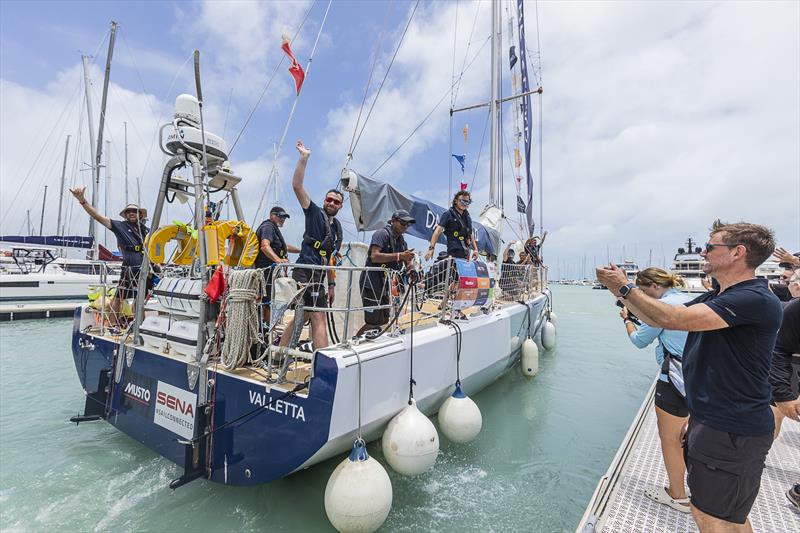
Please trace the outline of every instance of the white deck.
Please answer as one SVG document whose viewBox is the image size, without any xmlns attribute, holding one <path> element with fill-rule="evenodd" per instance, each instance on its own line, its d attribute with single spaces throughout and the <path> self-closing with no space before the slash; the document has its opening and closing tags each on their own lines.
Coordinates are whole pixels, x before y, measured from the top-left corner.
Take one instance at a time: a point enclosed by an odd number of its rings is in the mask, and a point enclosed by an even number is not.
<svg viewBox="0 0 800 533">
<path fill-rule="evenodd" d="M 698 531 L 690 515 L 679 512 L 646 498 L 643 493 L 646 487 L 666 484 L 666 473 L 663 465 L 653 405 L 653 387 L 648 394 L 606 475 L 602 478 L 576 531 L 580 533 L 664 532 L 679 533 Z M 779 532 L 800 531 L 800 512 L 790 504 L 785 494 L 792 485 L 800 482 L 800 424 L 785 418 L 779 438 L 773 445 L 768 455 L 759 493 L 749 517 L 756 532 Z"/>
</svg>

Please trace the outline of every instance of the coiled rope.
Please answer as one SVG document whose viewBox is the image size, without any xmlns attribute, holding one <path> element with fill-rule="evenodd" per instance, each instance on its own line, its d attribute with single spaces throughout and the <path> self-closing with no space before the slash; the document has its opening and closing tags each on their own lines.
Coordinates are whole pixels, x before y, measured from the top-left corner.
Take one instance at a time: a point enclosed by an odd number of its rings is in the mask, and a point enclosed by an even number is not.
<svg viewBox="0 0 800 533">
<path fill-rule="evenodd" d="M 261 269 L 248 269 L 237 271 L 230 271 L 228 281 L 228 290 L 225 301 L 227 310 L 226 329 L 221 356 L 221 360 L 224 367 L 229 370 L 242 367 L 250 363 L 258 363 L 263 357 L 251 358 L 250 350 L 252 345 L 260 340 L 259 333 L 259 322 L 260 318 L 257 300 L 264 291 L 264 279 Z"/>
</svg>

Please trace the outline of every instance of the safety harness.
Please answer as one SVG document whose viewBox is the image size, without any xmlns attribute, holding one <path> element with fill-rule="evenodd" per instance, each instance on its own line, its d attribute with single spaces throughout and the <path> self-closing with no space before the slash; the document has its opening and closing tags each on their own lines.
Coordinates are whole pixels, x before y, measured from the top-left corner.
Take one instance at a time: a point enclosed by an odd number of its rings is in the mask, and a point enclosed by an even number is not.
<svg viewBox="0 0 800 533">
<path fill-rule="evenodd" d="M 321 263 L 325 264 L 329 255 L 339 250 L 342 242 L 342 228 L 340 222 L 335 218 L 331 219 L 334 227 L 335 231 L 332 231 L 331 226 L 327 219 L 327 215 L 322 214 L 326 219 L 325 225 L 326 231 L 325 237 L 321 240 L 319 240 L 306 234 L 303 237 L 303 243 L 311 246 L 319 255 L 321 259 Z"/>
<path fill-rule="evenodd" d="M 257 234 L 260 234 L 262 227 L 268 224 L 272 225 L 274 228 L 274 234 L 276 237 L 275 244 L 278 244 L 278 250 L 273 246 L 273 242 L 270 240 L 270 246 L 279 258 L 287 258 L 287 248 L 285 240 L 282 235 L 280 229 L 274 221 L 270 220 L 265 220 L 257 230 Z"/>
<path fill-rule="evenodd" d="M 472 233 L 472 221 L 469 212 L 465 210 L 461 216 L 454 207 L 450 207 L 449 210 L 453 219 L 457 222 L 458 228 L 451 230 L 448 236 L 449 236 L 458 241 L 463 249 L 469 250 L 469 247 L 466 241 Z"/>
</svg>

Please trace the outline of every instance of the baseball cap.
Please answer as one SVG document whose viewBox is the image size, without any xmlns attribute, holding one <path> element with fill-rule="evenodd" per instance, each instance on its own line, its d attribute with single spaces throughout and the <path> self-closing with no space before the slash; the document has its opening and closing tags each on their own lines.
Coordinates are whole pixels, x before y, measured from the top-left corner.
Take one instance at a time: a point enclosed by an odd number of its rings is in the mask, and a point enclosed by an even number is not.
<svg viewBox="0 0 800 533">
<path fill-rule="evenodd" d="M 283 218 L 290 218 L 290 216 L 283 208 L 279 206 L 274 206 L 270 211 L 270 215 L 276 215 Z"/>
<path fill-rule="evenodd" d="M 392 216 L 392 220 L 398 220 L 409 223 L 415 223 L 415 219 L 411 216 L 407 210 L 403 209 L 399 209 L 394 212 Z"/>
</svg>

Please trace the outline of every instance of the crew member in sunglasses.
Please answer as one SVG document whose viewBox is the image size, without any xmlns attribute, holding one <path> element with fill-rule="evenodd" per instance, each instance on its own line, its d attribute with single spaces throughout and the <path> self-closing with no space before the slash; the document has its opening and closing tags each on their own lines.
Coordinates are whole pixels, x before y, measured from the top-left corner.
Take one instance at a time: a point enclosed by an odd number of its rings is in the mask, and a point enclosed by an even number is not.
<svg viewBox="0 0 800 533">
<path fill-rule="evenodd" d="M 342 206 L 344 198 L 342 192 L 337 189 L 331 189 L 325 195 L 322 209 L 313 202 L 304 186 L 305 169 L 312 150 L 304 146 L 303 141 L 297 140 L 296 147 L 299 155 L 292 181 L 292 188 L 303 210 L 305 218 L 305 230 L 297 264 L 303 264 L 325 266 L 330 264 L 330 258 L 339 250 L 342 240 L 342 228 L 340 222 L 335 218 Z M 291 277 L 306 288 L 303 297 L 305 307 L 321 308 L 328 307 L 334 301 L 335 287 L 334 277 L 330 271 L 295 267 Z M 306 311 L 306 315 L 310 319 L 312 340 L 314 349 L 320 349 L 328 346 L 325 315 L 319 311 Z M 294 318 L 287 325 L 281 338 L 281 346 L 287 346 L 291 340 L 294 323 Z"/>
<path fill-rule="evenodd" d="M 433 233 L 425 259 L 429 261 L 432 257 L 435 245 L 440 235 L 444 232 L 447 242 L 447 252 L 450 257 L 468 260 L 479 257 L 477 242 L 474 235 L 471 218 L 468 209 L 472 201 L 468 190 L 460 190 L 454 196 L 451 207 L 439 217 L 439 221 Z"/>
</svg>

